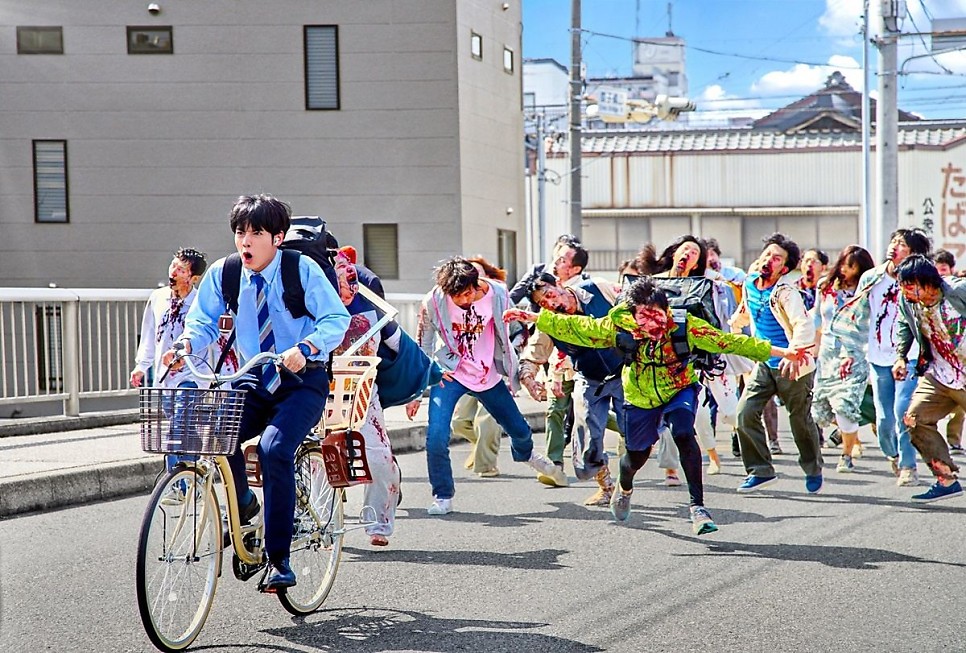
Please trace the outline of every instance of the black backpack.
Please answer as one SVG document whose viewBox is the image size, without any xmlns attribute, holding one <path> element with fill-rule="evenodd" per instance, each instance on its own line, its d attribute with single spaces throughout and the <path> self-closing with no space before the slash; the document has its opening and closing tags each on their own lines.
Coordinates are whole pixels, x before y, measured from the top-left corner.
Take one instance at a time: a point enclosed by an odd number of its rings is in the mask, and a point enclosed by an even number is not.
<svg viewBox="0 0 966 653">
<path fill-rule="evenodd" d="M 724 362 L 719 355 L 701 350 L 692 350 L 688 342 L 686 323 L 686 315 L 690 314 L 709 323 L 714 328 L 721 328 L 714 304 L 714 282 L 705 276 L 679 277 L 667 277 L 651 276 L 651 281 L 665 293 L 677 328 L 671 335 L 672 346 L 681 363 L 693 362 L 695 369 L 713 376 L 719 375 L 725 368 Z M 625 336 L 619 343 L 619 347 L 627 357 L 630 344 Z M 624 289 L 639 277 L 625 274 L 623 285 Z"/>
<path fill-rule="evenodd" d="M 291 218 L 291 224 L 280 247 L 282 251 L 281 270 L 283 289 L 283 299 L 286 307 L 295 319 L 307 316 L 314 318 L 305 306 L 304 293 L 299 272 L 299 259 L 302 254 L 308 256 L 318 263 L 334 288 L 338 291 L 338 281 L 333 264 L 335 253 L 338 248 L 338 240 L 327 230 L 325 220 L 317 216 L 296 216 Z M 242 264 L 239 254 L 235 253 L 226 258 L 222 273 L 222 293 L 229 311 L 233 314 L 237 314 Z"/>
</svg>

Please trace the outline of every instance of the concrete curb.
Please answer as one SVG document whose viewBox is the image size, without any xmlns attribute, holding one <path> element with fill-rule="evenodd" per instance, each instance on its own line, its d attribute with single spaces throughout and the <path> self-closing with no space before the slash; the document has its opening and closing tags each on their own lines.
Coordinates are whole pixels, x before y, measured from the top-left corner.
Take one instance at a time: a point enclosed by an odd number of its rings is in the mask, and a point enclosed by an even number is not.
<svg viewBox="0 0 966 653">
<path fill-rule="evenodd" d="M 0 518 L 67 507 L 90 502 L 114 499 L 146 493 L 153 488 L 162 467 L 160 455 L 142 459 L 113 462 L 15 477 L 0 481 Z M 394 452 L 400 454 L 425 450 L 426 424 L 415 424 L 411 426 L 390 428 L 389 433 Z M 535 434 L 545 430 L 544 411 L 524 411 L 524 415 Z M 466 442 L 461 438 L 454 436 L 450 442 Z"/>
<path fill-rule="evenodd" d="M 138 419 L 138 409 L 90 413 L 74 417 L 57 416 L 16 419 L 8 419 L 0 421 L 0 438 L 16 436 L 43 434 L 136 423 Z"/>
</svg>

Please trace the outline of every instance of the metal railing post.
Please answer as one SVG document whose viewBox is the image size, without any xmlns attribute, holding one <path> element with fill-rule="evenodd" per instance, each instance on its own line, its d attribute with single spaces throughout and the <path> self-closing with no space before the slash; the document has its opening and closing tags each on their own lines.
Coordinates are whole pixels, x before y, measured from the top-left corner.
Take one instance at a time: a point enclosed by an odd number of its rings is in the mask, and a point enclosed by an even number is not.
<svg viewBox="0 0 966 653">
<path fill-rule="evenodd" d="M 63 302 L 63 321 L 62 326 L 63 350 L 64 390 L 68 396 L 65 402 L 65 415 L 70 416 L 78 416 L 80 412 L 80 357 L 79 298 Z"/>
</svg>

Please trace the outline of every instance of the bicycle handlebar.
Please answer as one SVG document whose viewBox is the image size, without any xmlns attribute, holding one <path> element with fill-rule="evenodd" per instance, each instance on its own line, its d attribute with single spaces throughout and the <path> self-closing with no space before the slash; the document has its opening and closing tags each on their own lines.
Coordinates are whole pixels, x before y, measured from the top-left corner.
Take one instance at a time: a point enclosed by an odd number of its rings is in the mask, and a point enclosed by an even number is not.
<svg viewBox="0 0 966 653">
<path fill-rule="evenodd" d="M 262 352 L 252 358 L 234 373 L 222 375 L 200 371 L 192 359 L 197 357 L 182 353 L 183 344 L 179 342 L 174 347 L 176 354 L 174 361 L 183 360 L 195 377 L 202 380 L 220 383 L 232 382 L 242 378 L 255 367 L 269 363 L 275 364 L 282 374 L 286 374 L 301 383 L 302 379 L 296 374 L 281 364 L 281 355 L 270 352 Z"/>
</svg>

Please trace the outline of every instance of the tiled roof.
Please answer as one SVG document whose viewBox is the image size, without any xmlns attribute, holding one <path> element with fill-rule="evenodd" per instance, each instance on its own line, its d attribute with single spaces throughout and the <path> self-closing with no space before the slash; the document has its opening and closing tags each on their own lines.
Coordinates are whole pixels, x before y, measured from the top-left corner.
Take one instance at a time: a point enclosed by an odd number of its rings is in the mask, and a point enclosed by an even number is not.
<svg viewBox="0 0 966 653">
<path fill-rule="evenodd" d="M 597 132 L 586 132 L 582 140 L 584 154 L 622 154 L 629 153 L 743 151 L 751 150 L 854 149 L 861 147 L 861 134 L 857 132 L 803 132 L 788 134 L 776 131 L 744 128 L 738 129 L 673 131 Z M 966 138 L 966 121 L 933 124 L 924 121 L 899 128 L 898 147 L 944 148 Z M 565 142 L 553 146 L 553 152 L 566 152 Z"/>
</svg>

